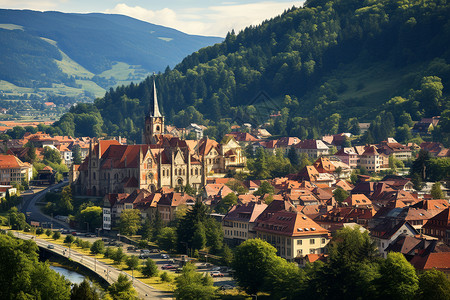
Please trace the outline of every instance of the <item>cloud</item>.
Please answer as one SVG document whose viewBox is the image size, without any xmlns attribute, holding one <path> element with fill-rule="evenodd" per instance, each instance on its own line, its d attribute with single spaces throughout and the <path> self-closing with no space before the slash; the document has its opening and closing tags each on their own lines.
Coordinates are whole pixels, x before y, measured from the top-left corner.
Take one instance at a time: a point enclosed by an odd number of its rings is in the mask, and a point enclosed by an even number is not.
<svg viewBox="0 0 450 300">
<path fill-rule="evenodd" d="M 263 21 L 276 16 L 294 5 L 298 7 L 302 5 L 305 1 L 287 1 L 285 2 L 265 2 L 246 4 L 236 4 L 232 2 L 216 6 L 211 6 L 207 8 L 192 8 L 176 10 L 166 8 L 159 10 L 151 10 L 138 6 L 131 7 L 124 3 L 118 4 L 112 9 L 106 10 L 107 13 L 121 14 L 152 23 L 174 28 L 189 34 L 224 36 L 233 29 L 237 32 L 251 25 L 258 25 Z"/>
<path fill-rule="evenodd" d="M 25 7 L 28 9 L 32 10 L 43 11 L 56 9 L 61 3 L 65 3 L 67 1 L 65 0 L 10 0 L 0 0 L 0 7 L 6 9 L 22 9 Z"/>
</svg>

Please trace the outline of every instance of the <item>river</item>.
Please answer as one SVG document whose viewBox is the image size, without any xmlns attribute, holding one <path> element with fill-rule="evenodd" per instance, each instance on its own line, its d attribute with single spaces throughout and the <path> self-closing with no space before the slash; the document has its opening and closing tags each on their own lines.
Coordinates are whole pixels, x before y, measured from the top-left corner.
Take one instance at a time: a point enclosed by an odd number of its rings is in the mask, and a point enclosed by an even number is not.
<svg viewBox="0 0 450 300">
<path fill-rule="evenodd" d="M 61 275 L 62 275 L 72 283 L 75 284 L 80 284 L 84 279 L 86 277 L 76 272 L 66 269 L 62 267 L 54 266 L 50 265 L 50 268 L 55 271 Z"/>
</svg>

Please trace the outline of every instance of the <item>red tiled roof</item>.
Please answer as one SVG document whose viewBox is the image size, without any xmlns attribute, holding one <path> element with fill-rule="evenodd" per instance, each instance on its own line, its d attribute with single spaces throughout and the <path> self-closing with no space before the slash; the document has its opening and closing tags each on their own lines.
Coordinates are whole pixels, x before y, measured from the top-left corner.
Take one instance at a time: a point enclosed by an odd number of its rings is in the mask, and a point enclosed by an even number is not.
<svg viewBox="0 0 450 300">
<path fill-rule="evenodd" d="M 440 270 L 450 270 L 450 252 L 439 252 L 437 253 L 431 253 L 425 256 L 421 256 L 417 255 L 412 258 L 411 263 L 416 269 L 421 270 L 437 269 Z"/>
</svg>

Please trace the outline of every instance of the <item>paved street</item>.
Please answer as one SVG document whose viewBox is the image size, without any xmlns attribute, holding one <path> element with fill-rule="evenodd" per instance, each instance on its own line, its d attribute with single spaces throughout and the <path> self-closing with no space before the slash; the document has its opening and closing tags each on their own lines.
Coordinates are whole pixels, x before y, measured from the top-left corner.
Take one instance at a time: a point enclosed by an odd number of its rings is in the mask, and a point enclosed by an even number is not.
<svg viewBox="0 0 450 300">
<path fill-rule="evenodd" d="M 52 224 L 53 229 L 70 229 L 69 225 L 66 223 L 55 219 L 40 212 L 40 207 L 36 206 L 36 202 L 37 202 L 43 198 L 47 192 L 57 189 L 62 188 L 69 183 L 65 181 L 66 182 L 59 183 L 55 185 L 45 188 L 45 189 L 34 194 L 27 193 L 23 193 L 23 203 L 21 208 L 21 212 L 27 216 L 27 220 L 37 221 L 41 224 L 45 223 Z"/>
</svg>

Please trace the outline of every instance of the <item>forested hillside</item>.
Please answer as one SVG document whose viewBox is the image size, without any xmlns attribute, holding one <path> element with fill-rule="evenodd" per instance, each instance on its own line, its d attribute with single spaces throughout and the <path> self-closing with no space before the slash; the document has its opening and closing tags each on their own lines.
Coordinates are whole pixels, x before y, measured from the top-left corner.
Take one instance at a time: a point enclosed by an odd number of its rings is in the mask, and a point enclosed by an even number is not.
<svg viewBox="0 0 450 300">
<path fill-rule="evenodd" d="M 42 12 L 26 10 L 12 10 L 0 9 L 0 47 L 2 51 L 2 60 L 0 64 L 0 79 L 17 86 L 31 88 L 52 87 L 52 84 L 63 84 L 69 87 L 77 88 L 87 83 L 75 80 L 91 81 L 91 85 L 96 84 L 106 89 L 123 80 L 129 84 L 132 80 L 141 81 L 151 72 L 163 71 L 168 65 L 173 66 L 180 62 L 185 56 L 203 47 L 222 41 L 222 38 L 189 35 L 173 29 L 140 21 L 123 15 L 95 14 L 70 14 L 58 12 Z M 0 90 L 5 90 L 4 85 L 0 85 Z M 122 64 L 119 71 L 117 64 Z"/>
<path fill-rule="evenodd" d="M 281 116 L 271 120 L 270 130 L 273 134 L 298 136 L 302 138 L 316 138 L 321 134 L 356 130 L 357 121 L 373 122 L 372 131 L 366 139 L 379 140 L 408 128 L 414 120 L 441 114 L 448 106 L 448 89 L 450 85 L 450 6 L 445 0 L 405 1 L 312 0 L 306 2 L 304 7 L 288 9 L 284 14 L 255 27 L 249 27 L 237 34 L 230 32 L 223 43 L 202 49 L 187 57 L 172 70 L 167 69 L 163 74 L 156 76 L 160 104 L 169 122 L 181 127 L 193 122 L 210 125 L 208 135 L 217 137 L 229 128 L 232 121 L 258 123 L 267 121 L 270 111 L 265 113 L 266 119 L 257 116 L 270 104 L 273 112 L 280 111 Z M 140 139 L 144 116 L 150 101 L 152 80 L 148 78 L 144 82 L 112 90 L 94 104 L 103 118 L 103 132 L 109 134 L 124 134 L 136 141 Z M 59 125 L 69 121 L 69 117 Z M 409 139 L 407 135 L 400 140 Z"/>
</svg>

